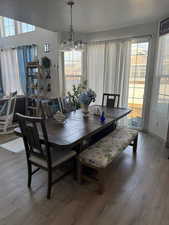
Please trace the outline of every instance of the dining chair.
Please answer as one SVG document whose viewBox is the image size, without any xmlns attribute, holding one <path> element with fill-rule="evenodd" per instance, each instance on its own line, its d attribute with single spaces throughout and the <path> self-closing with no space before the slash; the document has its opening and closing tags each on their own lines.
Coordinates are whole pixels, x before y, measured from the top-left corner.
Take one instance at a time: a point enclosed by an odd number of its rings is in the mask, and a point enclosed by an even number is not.
<svg viewBox="0 0 169 225">
<path fill-rule="evenodd" d="M 51 191 L 52 185 L 59 181 L 62 178 L 69 174 L 73 170 L 70 170 L 66 172 L 57 178 L 58 179 L 53 180 L 53 170 L 58 168 L 64 163 L 70 160 L 75 159 L 76 152 L 71 150 L 61 150 L 55 149 L 51 147 L 48 140 L 48 136 L 45 123 L 45 119 L 38 117 L 33 117 L 25 116 L 21 114 L 17 113 L 17 116 L 23 139 L 25 147 L 27 161 L 28 173 L 28 186 L 30 189 L 31 185 L 32 175 L 34 174 L 40 169 L 47 171 L 48 175 L 48 181 L 47 198 L 50 199 L 51 195 Z M 32 165 L 36 167 L 38 168 L 33 171 L 32 169 Z"/>
<path fill-rule="evenodd" d="M 121 94 L 115 94 L 103 93 L 102 102 L 102 106 L 105 106 L 113 108 L 117 108 L 119 107 L 120 95 Z"/>
<path fill-rule="evenodd" d="M 52 118 L 55 113 L 59 111 L 62 112 L 62 108 L 61 103 L 59 98 L 55 98 L 57 99 L 41 100 L 40 103 L 40 109 L 42 117 L 47 118 Z"/>
<path fill-rule="evenodd" d="M 62 108 L 61 99 L 60 97 L 56 97 L 58 98 L 50 99 L 49 104 L 50 107 L 53 113 L 55 113 L 59 111 L 62 112 Z"/>
<path fill-rule="evenodd" d="M 4 103 L 0 111 L 0 134 L 8 134 L 13 132 L 15 127 L 13 123 L 13 119 L 15 110 L 16 101 L 17 91 L 12 93 L 11 93 L 8 100 L 4 102 Z"/>
<path fill-rule="evenodd" d="M 50 118 L 54 115 L 53 114 L 51 107 L 49 105 L 48 101 L 42 101 L 42 99 L 39 103 L 40 115 L 43 116 L 41 117 L 45 119 Z"/>
<path fill-rule="evenodd" d="M 61 104 L 63 112 L 71 112 L 75 110 L 76 109 L 69 96 L 65 96 L 65 97 L 61 99 Z"/>
</svg>

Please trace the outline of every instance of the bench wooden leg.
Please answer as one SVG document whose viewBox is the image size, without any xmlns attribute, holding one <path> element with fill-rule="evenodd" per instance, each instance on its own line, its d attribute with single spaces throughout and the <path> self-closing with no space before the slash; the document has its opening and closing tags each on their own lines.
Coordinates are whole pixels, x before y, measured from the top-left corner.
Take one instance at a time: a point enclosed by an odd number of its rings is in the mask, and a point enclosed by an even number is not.
<svg viewBox="0 0 169 225">
<path fill-rule="evenodd" d="M 80 185 L 82 182 L 82 174 L 83 166 L 81 162 L 77 159 L 76 162 L 77 166 L 76 164 L 77 174 L 77 180 Z"/>
<path fill-rule="evenodd" d="M 134 140 L 133 147 L 133 152 L 135 152 L 136 154 L 137 149 L 138 135 L 137 135 Z"/>
<path fill-rule="evenodd" d="M 98 174 L 98 185 L 99 189 L 98 190 L 99 194 L 103 194 L 105 191 L 105 175 L 104 171 L 106 170 L 103 169 L 99 169 L 97 170 Z"/>
</svg>

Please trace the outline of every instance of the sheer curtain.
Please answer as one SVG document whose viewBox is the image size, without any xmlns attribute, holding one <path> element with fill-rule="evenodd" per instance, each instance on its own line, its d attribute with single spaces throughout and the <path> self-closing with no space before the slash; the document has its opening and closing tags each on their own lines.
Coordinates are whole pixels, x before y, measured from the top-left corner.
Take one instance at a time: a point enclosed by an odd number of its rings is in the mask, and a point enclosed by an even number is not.
<svg viewBox="0 0 169 225">
<path fill-rule="evenodd" d="M 101 104 L 103 92 L 114 93 L 118 93 L 121 95 L 120 102 L 120 106 L 127 107 L 128 103 L 128 87 L 130 67 L 130 51 L 131 45 L 130 41 L 122 42 L 117 42 L 110 41 L 106 42 L 100 42 L 88 45 L 87 52 L 87 72 L 88 86 L 96 92 L 97 96 L 96 104 Z"/>
<path fill-rule="evenodd" d="M 104 78 L 105 60 L 105 43 L 101 42 L 97 42 L 99 43 L 89 44 L 88 43 L 87 50 L 87 74 L 88 86 L 94 90 L 97 94 L 97 96 L 95 104 L 101 104 L 102 95 L 104 90 Z"/>
<path fill-rule="evenodd" d="M 66 93 L 64 92 L 66 92 L 65 87 L 65 79 L 64 75 L 65 77 L 64 70 L 64 53 L 62 52 L 58 54 L 58 64 L 59 80 L 59 95 L 60 97 L 64 97 Z"/>
<path fill-rule="evenodd" d="M 21 84 L 19 74 L 19 70 L 17 54 L 17 50 L 15 49 L 6 49 L 2 51 L 0 55 L 1 63 L 2 81 L 4 93 L 5 95 L 9 95 L 12 92 L 17 91 L 18 96 L 19 95 L 22 95 L 23 93 L 21 86 Z"/>
</svg>

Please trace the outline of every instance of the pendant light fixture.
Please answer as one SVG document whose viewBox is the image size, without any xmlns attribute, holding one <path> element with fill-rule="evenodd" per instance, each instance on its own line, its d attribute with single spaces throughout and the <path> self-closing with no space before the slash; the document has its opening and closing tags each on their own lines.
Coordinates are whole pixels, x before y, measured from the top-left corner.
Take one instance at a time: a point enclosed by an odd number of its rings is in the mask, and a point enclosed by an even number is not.
<svg viewBox="0 0 169 225">
<path fill-rule="evenodd" d="M 70 28 L 69 35 L 68 39 L 61 42 L 60 45 L 60 51 L 71 51 L 75 50 L 82 51 L 84 50 L 85 44 L 82 40 L 75 40 L 75 33 L 73 27 L 73 22 L 72 13 L 73 9 L 72 11 L 74 4 L 75 4 L 73 0 L 69 0 L 67 3 L 67 4 L 70 8 Z"/>
</svg>

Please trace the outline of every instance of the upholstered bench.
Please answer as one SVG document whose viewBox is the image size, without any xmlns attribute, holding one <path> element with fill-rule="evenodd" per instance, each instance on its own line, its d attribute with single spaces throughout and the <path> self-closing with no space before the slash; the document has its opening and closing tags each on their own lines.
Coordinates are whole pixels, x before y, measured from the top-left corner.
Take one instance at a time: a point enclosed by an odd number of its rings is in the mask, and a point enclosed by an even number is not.
<svg viewBox="0 0 169 225">
<path fill-rule="evenodd" d="M 79 162 L 78 167 L 78 178 L 80 183 L 81 177 L 88 179 L 84 174 L 83 176 L 82 169 L 83 165 L 94 169 L 97 170 L 98 177 L 96 179 L 98 183 L 100 188 L 99 187 L 100 192 L 104 192 L 104 185 L 102 181 L 104 176 L 104 172 L 103 174 L 104 169 L 108 167 L 117 156 L 124 150 L 125 150 L 128 145 L 132 145 L 133 147 L 133 151 L 136 152 L 137 146 L 138 132 L 135 130 L 130 129 L 126 128 L 118 128 L 112 132 L 108 135 L 97 142 L 79 154 L 78 158 Z"/>
</svg>

